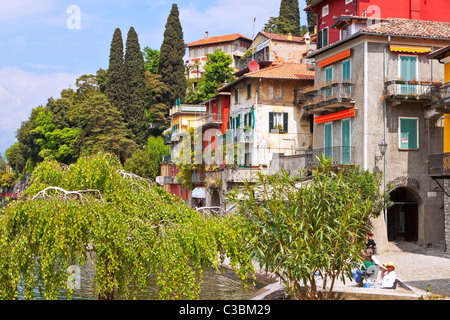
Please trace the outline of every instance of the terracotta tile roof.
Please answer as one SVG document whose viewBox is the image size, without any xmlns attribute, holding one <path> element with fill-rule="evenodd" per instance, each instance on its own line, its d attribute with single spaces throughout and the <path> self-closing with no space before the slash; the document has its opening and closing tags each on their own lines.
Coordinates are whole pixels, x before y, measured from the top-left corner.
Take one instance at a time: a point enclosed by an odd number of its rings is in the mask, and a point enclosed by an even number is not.
<svg viewBox="0 0 450 320">
<path fill-rule="evenodd" d="M 271 33 L 266 32 L 262 32 L 260 33 L 270 39 L 274 40 L 283 41 L 304 42 L 304 37 L 292 36 L 292 40 L 288 40 L 288 36 L 286 35 Z"/>
<path fill-rule="evenodd" d="M 341 44 L 363 35 L 377 35 L 405 37 L 428 39 L 433 39 L 450 40 L 450 23 L 444 22 L 404 19 L 391 18 L 385 19 L 377 23 L 363 28 L 344 39 L 332 43 L 322 48 L 318 49 L 306 57 L 308 58 L 312 58 L 329 49 L 340 45 Z"/>
<path fill-rule="evenodd" d="M 361 33 L 380 34 L 385 34 L 396 36 L 402 36 L 419 37 L 441 39 L 450 39 L 450 23 L 445 22 L 401 19 L 386 19 L 386 20 L 364 28 L 360 30 Z"/>
<path fill-rule="evenodd" d="M 253 41 L 251 39 L 244 36 L 238 33 L 234 33 L 236 34 L 232 34 L 221 36 L 210 37 L 195 41 L 188 44 L 187 47 L 199 46 L 204 45 L 208 45 L 217 43 L 230 42 L 234 41 L 240 38 L 242 38 L 249 41 Z"/>
<path fill-rule="evenodd" d="M 286 63 L 282 64 L 273 65 L 269 67 L 245 74 L 244 77 L 255 78 L 279 79 L 290 80 L 308 79 L 313 80 L 314 78 L 314 71 L 310 71 L 307 69 L 307 65 L 300 63 Z"/>
</svg>

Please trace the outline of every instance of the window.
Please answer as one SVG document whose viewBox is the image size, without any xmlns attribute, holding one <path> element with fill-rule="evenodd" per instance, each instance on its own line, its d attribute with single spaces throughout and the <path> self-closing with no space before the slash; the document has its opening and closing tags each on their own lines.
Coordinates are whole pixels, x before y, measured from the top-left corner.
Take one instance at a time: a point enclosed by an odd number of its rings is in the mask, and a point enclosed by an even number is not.
<svg viewBox="0 0 450 320">
<path fill-rule="evenodd" d="M 318 49 L 319 49 L 328 45 L 328 27 L 325 28 L 318 32 Z"/>
<path fill-rule="evenodd" d="M 418 136 L 418 118 L 404 118 L 400 117 L 399 120 L 399 149 L 418 149 L 419 145 Z"/>
<path fill-rule="evenodd" d="M 347 60 L 342 63 L 342 79 L 343 83 L 347 83 L 351 81 L 351 60 Z M 343 86 L 344 93 L 347 95 L 351 95 L 351 85 L 345 84 Z"/>
<path fill-rule="evenodd" d="M 274 129 L 280 129 L 281 127 L 281 131 L 286 132 L 288 132 L 288 113 L 274 112 L 269 112 L 269 132 L 270 132 Z"/>
<path fill-rule="evenodd" d="M 239 102 L 239 91 L 237 88 L 235 91 L 235 103 L 238 104 Z"/>
<path fill-rule="evenodd" d="M 250 112 L 245 114 L 244 115 L 244 127 L 252 127 L 252 113 Z"/>
<path fill-rule="evenodd" d="M 327 85 L 327 86 L 331 83 L 333 79 L 333 67 L 328 67 L 330 68 L 325 69 L 325 81 Z M 327 87 L 325 93 L 326 97 L 330 97 L 332 94 L 332 90 L 333 90 L 331 86 L 330 86 L 328 87 Z"/>
<path fill-rule="evenodd" d="M 325 5 L 327 6 L 323 6 L 322 9 L 322 17 L 323 17 L 329 14 L 329 5 Z"/>
<path fill-rule="evenodd" d="M 251 84 L 249 84 L 251 83 L 247 84 L 247 99 L 250 99 L 251 97 Z"/>
<path fill-rule="evenodd" d="M 272 82 L 272 84 L 269 90 L 270 90 L 270 95 L 272 98 L 273 99 L 284 99 L 284 83 L 279 81 L 275 82 Z"/>
<path fill-rule="evenodd" d="M 332 130 L 333 126 L 332 123 L 326 123 L 324 127 L 324 145 L 325 143 L 324 154 L 325 158 L 332 158 L 333 156 L 333 149 L 332 151 L 333 143 L 333 139 Z"/>
<path fill-rule="evenodd" d="M 341 124 L 341 128 L 342 154 L 342 163 L 345 164 L 350 164 L 351 160 L 351 120 L 349 119 L 345 119 L 347 120 L 342 120 Z"/>
<path fill-rule="evenodd" d="M 399 75 L 401 80 L 408 81 L 413 80 L 417 80 L 417 72 L 418 65 L 417 60 L 417 56 L 399 56 Z M 401 88 L 401 93 L 404 94 L 417 93 L 417 85 L 412 85 L 405 83 Z"/>
<path fill-rule="evenodd" d="M 343 82 L 350 81 L 351 79 L 351 61 L 349 60 L 347 60 L 342 63 L 342 78 Z"/>
</svg>

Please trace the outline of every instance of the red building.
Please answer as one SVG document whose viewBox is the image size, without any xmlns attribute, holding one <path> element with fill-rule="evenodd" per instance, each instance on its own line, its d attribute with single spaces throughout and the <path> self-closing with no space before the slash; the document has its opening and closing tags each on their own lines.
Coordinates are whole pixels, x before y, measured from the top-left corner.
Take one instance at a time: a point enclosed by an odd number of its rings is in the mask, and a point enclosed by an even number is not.
<svg viewBox="0 0 450 320">
<path fill-rule="evenodd" d="M 450 22 L 450 1 L 438 0 L 338 0 L 318 0 L 317 2 L 305 8 L 304 11 L 316 13 L 317 17 L 318 48 L 322 47 L 346 37 L 354 32 L 341 27 L 340 30 L 336 29 L 336 24 L 343 16 L 358 17 L 365 20 L 365 26 L 374 19 L 398 18 L 431 21 Z"/>
</svg>

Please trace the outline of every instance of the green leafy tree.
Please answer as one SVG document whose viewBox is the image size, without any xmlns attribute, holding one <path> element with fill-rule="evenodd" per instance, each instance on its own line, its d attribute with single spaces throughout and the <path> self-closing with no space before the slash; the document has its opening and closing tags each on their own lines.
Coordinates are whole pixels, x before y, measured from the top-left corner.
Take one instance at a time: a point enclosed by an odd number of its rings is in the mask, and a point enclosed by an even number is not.
<svg viewBox="0 0 450 320">
<path fill-rule="evenodd" d="M 38 137 L 35 142 L 40 148 L 39 156 L 43 159 L 50 157 L 60 162 L 67 163 L 73 162 L 73 157 L 75 154 L 75 147 L 79 133 L 79 129 L 67 127 L 63 129 L 58 129 L 52 120 L 52 113 L 42 107 L 36 119 L 36 128 L 31 132 Z"/>
<path fill-rule="evenodd" d="M 145 65 L 139 42 L 138 36 L 134 28 L 132 26 L 129 30 L 127 37 L 125 58 L 124 63 L 126 90 L 124 98 L 126 105 L 123 111 L 123 118 L 128 127 L 133 133 L 135 137 L 134 140 L 139 146 L 144 146 L 148 135 L 148 123 L 145 116 L 146 90 Z"/>
<path fill-rule="evenodd" d="M 71 299 L 73 289 L 69 285 L 68 267 L 75 264 L 82 268 L 88 264 L 94 269 L 94 289 L 100 299 L 132 299 L 145 290 L 154 274 L 160 299 L 198 299 L 204 272 L 212 267 L 218 268 L 226 256 L 244 281 L 249 272 L 254 272 L 249 253 L 245 248 L 246 241 L 242 226 L 243 220 L 238 217 L 207 218 L 185 205 L 183 201 L 145 179 L 124 171 L 118 159 L 102 153 L 92 157 L 81 157 L 76 164 L 64 168 L 52 159 L 43 162 L 34 170 L 27 200 L 14 202 L 0 212 L 0 299 L 17 299 L 20 293 L 26 299 L 33 299 L 35 292 L 40 292 L 43 299 L 56 299 L 63 291 Z M 92 265 L 87 259 L 87 255 L 92 261 Z"/>
<path fill-rule="evenodd" d="M 177 4 L 173 4 L 166 23 L 163 42 L 161 46 L 158 72 L 161 76 L 161 81 L 167 86 L 168 91 L 164 96 L 163 102 L 168 108 L 166 111 L 166 115 L 168 116 L 170 108 L 175 105 L 176 101 L 180 98 L 183 103 L 185 101 L 186 91 L 187 88 L 185 74 L 184 58 L 186 50 L 186 46 L 183 37 L 183 31 L 179 17 L 179 12 Z"/>
<path fill-rule="evenodd" d="M 16 180 L 15 175 L 11 173 L 2 173 L 0 169 L 0 188 L 8 188 L 13 186 Z"/>
<path fill-rule="evenodd" d="M 6 171 L 6 161 L 4 157 L 3 157 L 1 153 L 0 154 L 0 172 L 4 171 L 2 172 Z"/>
<path fill-rule="evenodd" d="M 145 63 L 145 67 L 147 71 L 153 74 L 157 74 L 158 72 L 160 55 L 160 51 L 155 49 L 151 49 L 150 47 L 146 46 L 143 50 L 144 57 Z"/>
<path fill-rule="evenodd" d="M 23 156 L 21 152 L 20 147 L 18 142 L 14 143 L 10 148 L 6 149 L 5 154 L 8 162 L 12 169 L 14 170 L 16 178 L 21 174 L 24 173 L 26 163 L 26 159 Z"/>
<path fill-rule="evenodd" d="M 232 60 L 231 56 L 227 55 L 221 50 L 217 50 L 213 53 L 208 55 L 207 60 L 204 67 L 205 71 L 204 76 L 203 74 L 204 80 L 200 85 L 199 91 L 201 99 L 204 101 L 212 97 L 218 93 L 217 90 L 225 83 L 234 80 L 234 74 L 233 76 L 234 69 L 230 65 L 232 64 Z"/>
<path fill-rule="evenodd" d="M 360 253 L 364 247 L 369 218 L 378 215 L 383 207 L 385 195 L 380 192 L 379 183 L 380 177 L 354 167 L 337 173 L 332 169 L 331 161 L 322 158 L 319 167 L 312 172 L 312 177 L 304 180 L 292 176 L 285 172 L 270 176 L 259 175 L 257 186 L 246 182 L 241 195 L 235 190 L 229 198 L 238 205 L 238 214 L 247 219 L 248 227 L 249 245 L 262 267 L 278 276 L 293 299 L 330 299 L 336 279 L 345 280 L 345 276 L 352 278 L 351 271 L 355 261 L 361 261 Z M 304 176 L 300 171 L 300 177 Z"/>
</svg>

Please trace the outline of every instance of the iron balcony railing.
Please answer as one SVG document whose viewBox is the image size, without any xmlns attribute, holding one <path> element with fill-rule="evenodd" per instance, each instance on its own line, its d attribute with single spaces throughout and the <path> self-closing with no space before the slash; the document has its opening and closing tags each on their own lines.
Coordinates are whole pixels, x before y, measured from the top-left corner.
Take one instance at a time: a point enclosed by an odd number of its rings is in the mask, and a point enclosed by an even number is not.
<svg viewBox="0 0 450 320">
<path fill-rule="evenodd" d="M 432 105 L 436 106 L 439 105 L 449 105 L 450 103 L 450 82 L 446 82 L 448 83 L 432 85 L 431 90 L 431 97 Z"/>
<path fill-rule="evenodd" d="M 431 92 L 432 84 L 429 82 L 414 81 L 394 80 L 390 80 L 385 83 L 385 94 L 386 98 L 406 99 L 427 100 L 431 100 Z"/>
<path fill-rule="evenodd" d="M 295 105 L 303 105 L 307 109 L 315 109 L 319 107 L 326 106 L 338 103 L 347 102 L 353 102 L 354 90 L 355 84 L 347 82 L 342 82 L 340 83 L 334 83 L 324 86 L 320 88 L 307 91 L 303 89 L 299 89 L 295 90 L 294 101 Z"/>
<path fill-rule="evenodd" d="M 428 169 L 429 175 L 434 176 L 445 176 L 450 177 L 450 153 L 445 153 L 441 154 L 437 154 L 429 155 L 428 158 Z"/>
<path fill-rule="evenodd" d="M 209 114 L 205 116 L 198 119 L 198 125 L 204 128 L 205 128 L 223 125 L 222 124 L 222 120 L 223 122 L 222 115 L 220 114 Z"/>
<path fill-rule="evenodd" d="M 333 147 L 329 147 L 317 149 L 310 150 L 306 152 L 306 166 L 317 166 L 319 163 L 319 159 L 323 154 L 327 159 L 332 158 L 332 164 L 339 165 L 352 165 L 355 163 L 354 159 L 354 155 L 355 147 L 347 146 L 337 146 Z"/>
</svg>

